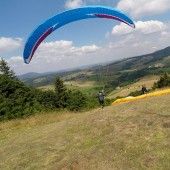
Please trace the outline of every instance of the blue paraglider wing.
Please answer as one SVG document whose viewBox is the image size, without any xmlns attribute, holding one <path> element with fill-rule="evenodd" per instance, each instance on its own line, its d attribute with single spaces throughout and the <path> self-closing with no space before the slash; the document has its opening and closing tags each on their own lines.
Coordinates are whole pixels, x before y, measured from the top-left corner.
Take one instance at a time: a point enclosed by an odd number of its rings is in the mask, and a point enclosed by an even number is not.
<svg viewBox="0 0 170 170">
<path fill-rule="evenodd" d="M 91 18 L 103 18 L 117 20 L 123 22 L 132 27 L 135 28 L 135 25 L 133 21 L 127 16 L 120 11 L 113 8 L 106 7 L 102 6 L 86 6 L 88 7 L 83 7 L 70 10 L 58 14 L 50 18 L 36 28 L 30 36 L 27 41 L 25 45 L 23 56 L 24 58 L 24 62 L 28 64 L 31 60 L 36 50 L 43 40 L 50 34 L 55 30 L 62 26 L 74 21 Z"/>
</svg>

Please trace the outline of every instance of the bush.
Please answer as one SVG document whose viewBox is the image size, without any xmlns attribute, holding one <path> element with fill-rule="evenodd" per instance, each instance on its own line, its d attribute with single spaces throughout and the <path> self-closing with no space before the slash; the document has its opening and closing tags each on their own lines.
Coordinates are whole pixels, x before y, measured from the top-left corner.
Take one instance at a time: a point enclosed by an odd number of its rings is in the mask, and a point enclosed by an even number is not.
<svg viewBox="0 0 170 170">
<path fill-rule="evenodd" d="M 68 104 L 67 108 L 72 111 L 77 111 L 87 107 L 87 99 L 84 94 L 81 94 L 83 93 L 77 90 L 72 90 L 74 91 L 70 91 L 68 94 Z"/>
<path fill-rule="evenodd" d="M 164 73 L 166 74 L 162 75 L 158 81 L 154 83 L 152 89 L 156 90 L 155 89 L 157 88 L 161 88 L 170 86 L 170 76 L 169 78 L 168 74 Z"/>
<path fill-rule="evenodd" d="M 139 96 L 143 93 L 139 90 L 135 90 L 137 91 L 134 91 L 128 94 L 130 95 L 127 96 L 133 96 L 134 97 Z"/>
</svg>

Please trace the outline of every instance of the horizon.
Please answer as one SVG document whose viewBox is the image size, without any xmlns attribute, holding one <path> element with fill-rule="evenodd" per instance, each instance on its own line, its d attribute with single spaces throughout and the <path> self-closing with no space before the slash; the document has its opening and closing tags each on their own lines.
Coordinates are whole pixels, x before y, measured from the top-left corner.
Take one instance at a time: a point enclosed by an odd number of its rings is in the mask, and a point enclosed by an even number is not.
<svg viewBox="0 0 170 170">
<path fill-rule="evenodd" d="M 83 67 L 87 65 L 92 65 L 100 63 L 114 62 L 120 60 L 136 56 L 148 54 L 160 50 L 169 46 L 170 32 L 170 24 L 169 20 L 170 12 L 170 3 L 166 0 L 153 0 L 149 1 L 141 0 L 136 1 L 132 0 L 130 6 L 127 0 L 119 0 L 113 1 L 109 0 L 105 1 L 99 0 L 71 0 L 57 1 L 55 2 L 51 0 L 47 1 L 45 0 L 37 1 L 15 0 L 13 1 L 8 0 L 0 2 L 0 9 L 1 13 L 0 18 L 2 25 L 0 33 L 0 57 L 7 61 L 17 75 L 21 75 L 25 73 L 34 72 L 42 73 L 45 72 L 52 72 Z M 68 24 L 57 30 L 45 39 L 38 48 L 30 64 L 25 64 L 23 58 L 23 50 L 25 42 L 33 30 L 41 23 L 53 16 L 64 11 L 79 7 L 88 6 L 92 6 L 90 5 L 108 6 L 119 10 L 126 14 L 135 22 L 136 28 L 134 29 L 130 28 L 125 24 L 115 21 L 104 19 L 89 19 L 75 22 Z"/>
<path fill-rule="evenodd" d="M 33 73 L 38 74 L 42 74 L 42 75 L 46 74 L 61 73 L 66 72 L 75 71 L 79 69 L 82 69 L 83 71 L 83 67 L 87 67 L 84 69 L 88 68 L 89 69 L 90 67 L 94 67 L 100 64 L 101 65 L 105 65 L 107 66 L 109 64 L 113 64 L 119 61 L 120 61 L 120 62 L 124 60 L 133 58 L 138 57 L 144 56 L 146 55 L 150 55 L 160 51 L 164 50 L 168 48 L 170 48 L 170 46 L 166 46 L 168 47 L 164 47 L 163 49 L 157 50 L 151 53 L 144 54 L 136 56 L 134 56 L 126 58 L 121 59 L 114 61 L 110 61 L 103 63 L 105 62 L 101 63 L 91 64 L 78 67 L 70 68 L 68 68 L 60 70 L 55 71 L 54 69 L 54 71 L 40 72 L 28 72 L 20 75 L 16 75 L 20 77 L 21 76 L 23 76 L 27 74 L 35 74 Z"/>
</svg>

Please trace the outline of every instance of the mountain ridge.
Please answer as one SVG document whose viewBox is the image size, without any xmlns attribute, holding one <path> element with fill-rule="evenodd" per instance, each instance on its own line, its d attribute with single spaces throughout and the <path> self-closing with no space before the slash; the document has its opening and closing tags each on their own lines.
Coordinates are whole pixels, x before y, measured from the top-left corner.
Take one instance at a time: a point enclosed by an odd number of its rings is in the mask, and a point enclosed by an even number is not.
<svg viewBox="0 0 170 170">
<path fill-rule="evenodd" d="M 124 76 L 126 72 L 126 74 L 132 72 L 136 75 L 135 71 L 141 72 L 136 74 L 143 74 L 143 72 L 148 72 L 148 67 L 151 71 L 147 74 L 151 74 L 151 72 L 155 72 L 158 73 L 158 70 L 162 68 L 162 70 L 169 69 L 170 64 L 170 59 L 167 57 L 170 56 L 170 46 L 160 50 L 155 51 L 155 52 L 139 56 L 131 57 L 112 62 L 103 64 L 99 63 L 101 64 L 90 65 L 85 67 L 79 67 L 74 69 L 63 71 L 53 72 L 47 73 L 49 72 L 43 73 L 28 73 L 18 77 L 28 85 L 35 86 L 37 87 L 51 84 L 54 80 L 55 77 L 60 77 L 66 79 L 63 77 L 67 77 L 67 81 L 77 80 L 75 75 L 77 75 L 77 79 L 80 79 L 84 77 L 84 76 L 89 77 L 96 80 L 99 73 L 105 76 L 110 79 L 109 83 L 110 82 L 115 80 L 116 75 Z M 90 77 L 87 73 L 91 73 Z M 124 73 L 124 75 L 122 74 L 120 73 Z"/>
</svg>

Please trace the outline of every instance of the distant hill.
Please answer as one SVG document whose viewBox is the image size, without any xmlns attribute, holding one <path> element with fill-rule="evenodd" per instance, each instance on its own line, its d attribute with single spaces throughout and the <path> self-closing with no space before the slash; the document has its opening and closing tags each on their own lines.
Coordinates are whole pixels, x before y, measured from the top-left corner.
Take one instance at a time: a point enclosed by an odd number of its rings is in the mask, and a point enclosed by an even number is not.
<svg viewBox="0 0 170 170">
<path fill-rule="evenodd" d="M 18 76 L 20 80 L 24 81 L 29 79 L 33 79 L 38 77 L 42 75 L 39 73 L 34 72 L 31 72 Z"/>
<path fill-rule="evenodd" d="M 109 66 L 113 66 L 115 67 L 114 70 L 117 71 L 133 69 L 139 69 L 146 68 L 150 66 L 151 67 L 156 67 L 154 66 L 160 63 L 166 66 L 169 66 L 170 62 L 170 57 L 169 60 L 163 60 L 167 57 L 170 56 L 170 47 L 167 47 L 167 48 L 157 51 L 153 53 L 139 56 L 129 58 L 118 61 L 115 62 L 108 65 Z"/>
<path fill-rule="evenodd" d="M 102 78 L 104 82 L 105 80 L 105 85 L 109 87 L 123 86 L 136 80 L 147 75 L 157 75 L 166 72 L 170 73 L 170 47 L 167 47 L 167 48 L 160 50 L 154 52 L 149 54 L 123 59 L 115 62 L 104 64 L 95 64 L 97 65 L 77 69 L 69 71 L 65 71 L 49 73 L 40 74 L 38 73 L 29 73 L 18 77 L 25 83 L 25 84 L 36 87 L 45 86 L 49 85 L 53 83 L 55 77 L 59 77 L 63 79 L 65 81 L 85 81 L 85 79 L 89 81 L 94 81 L 98 84 L 101 83 Z"/>
</svg>

